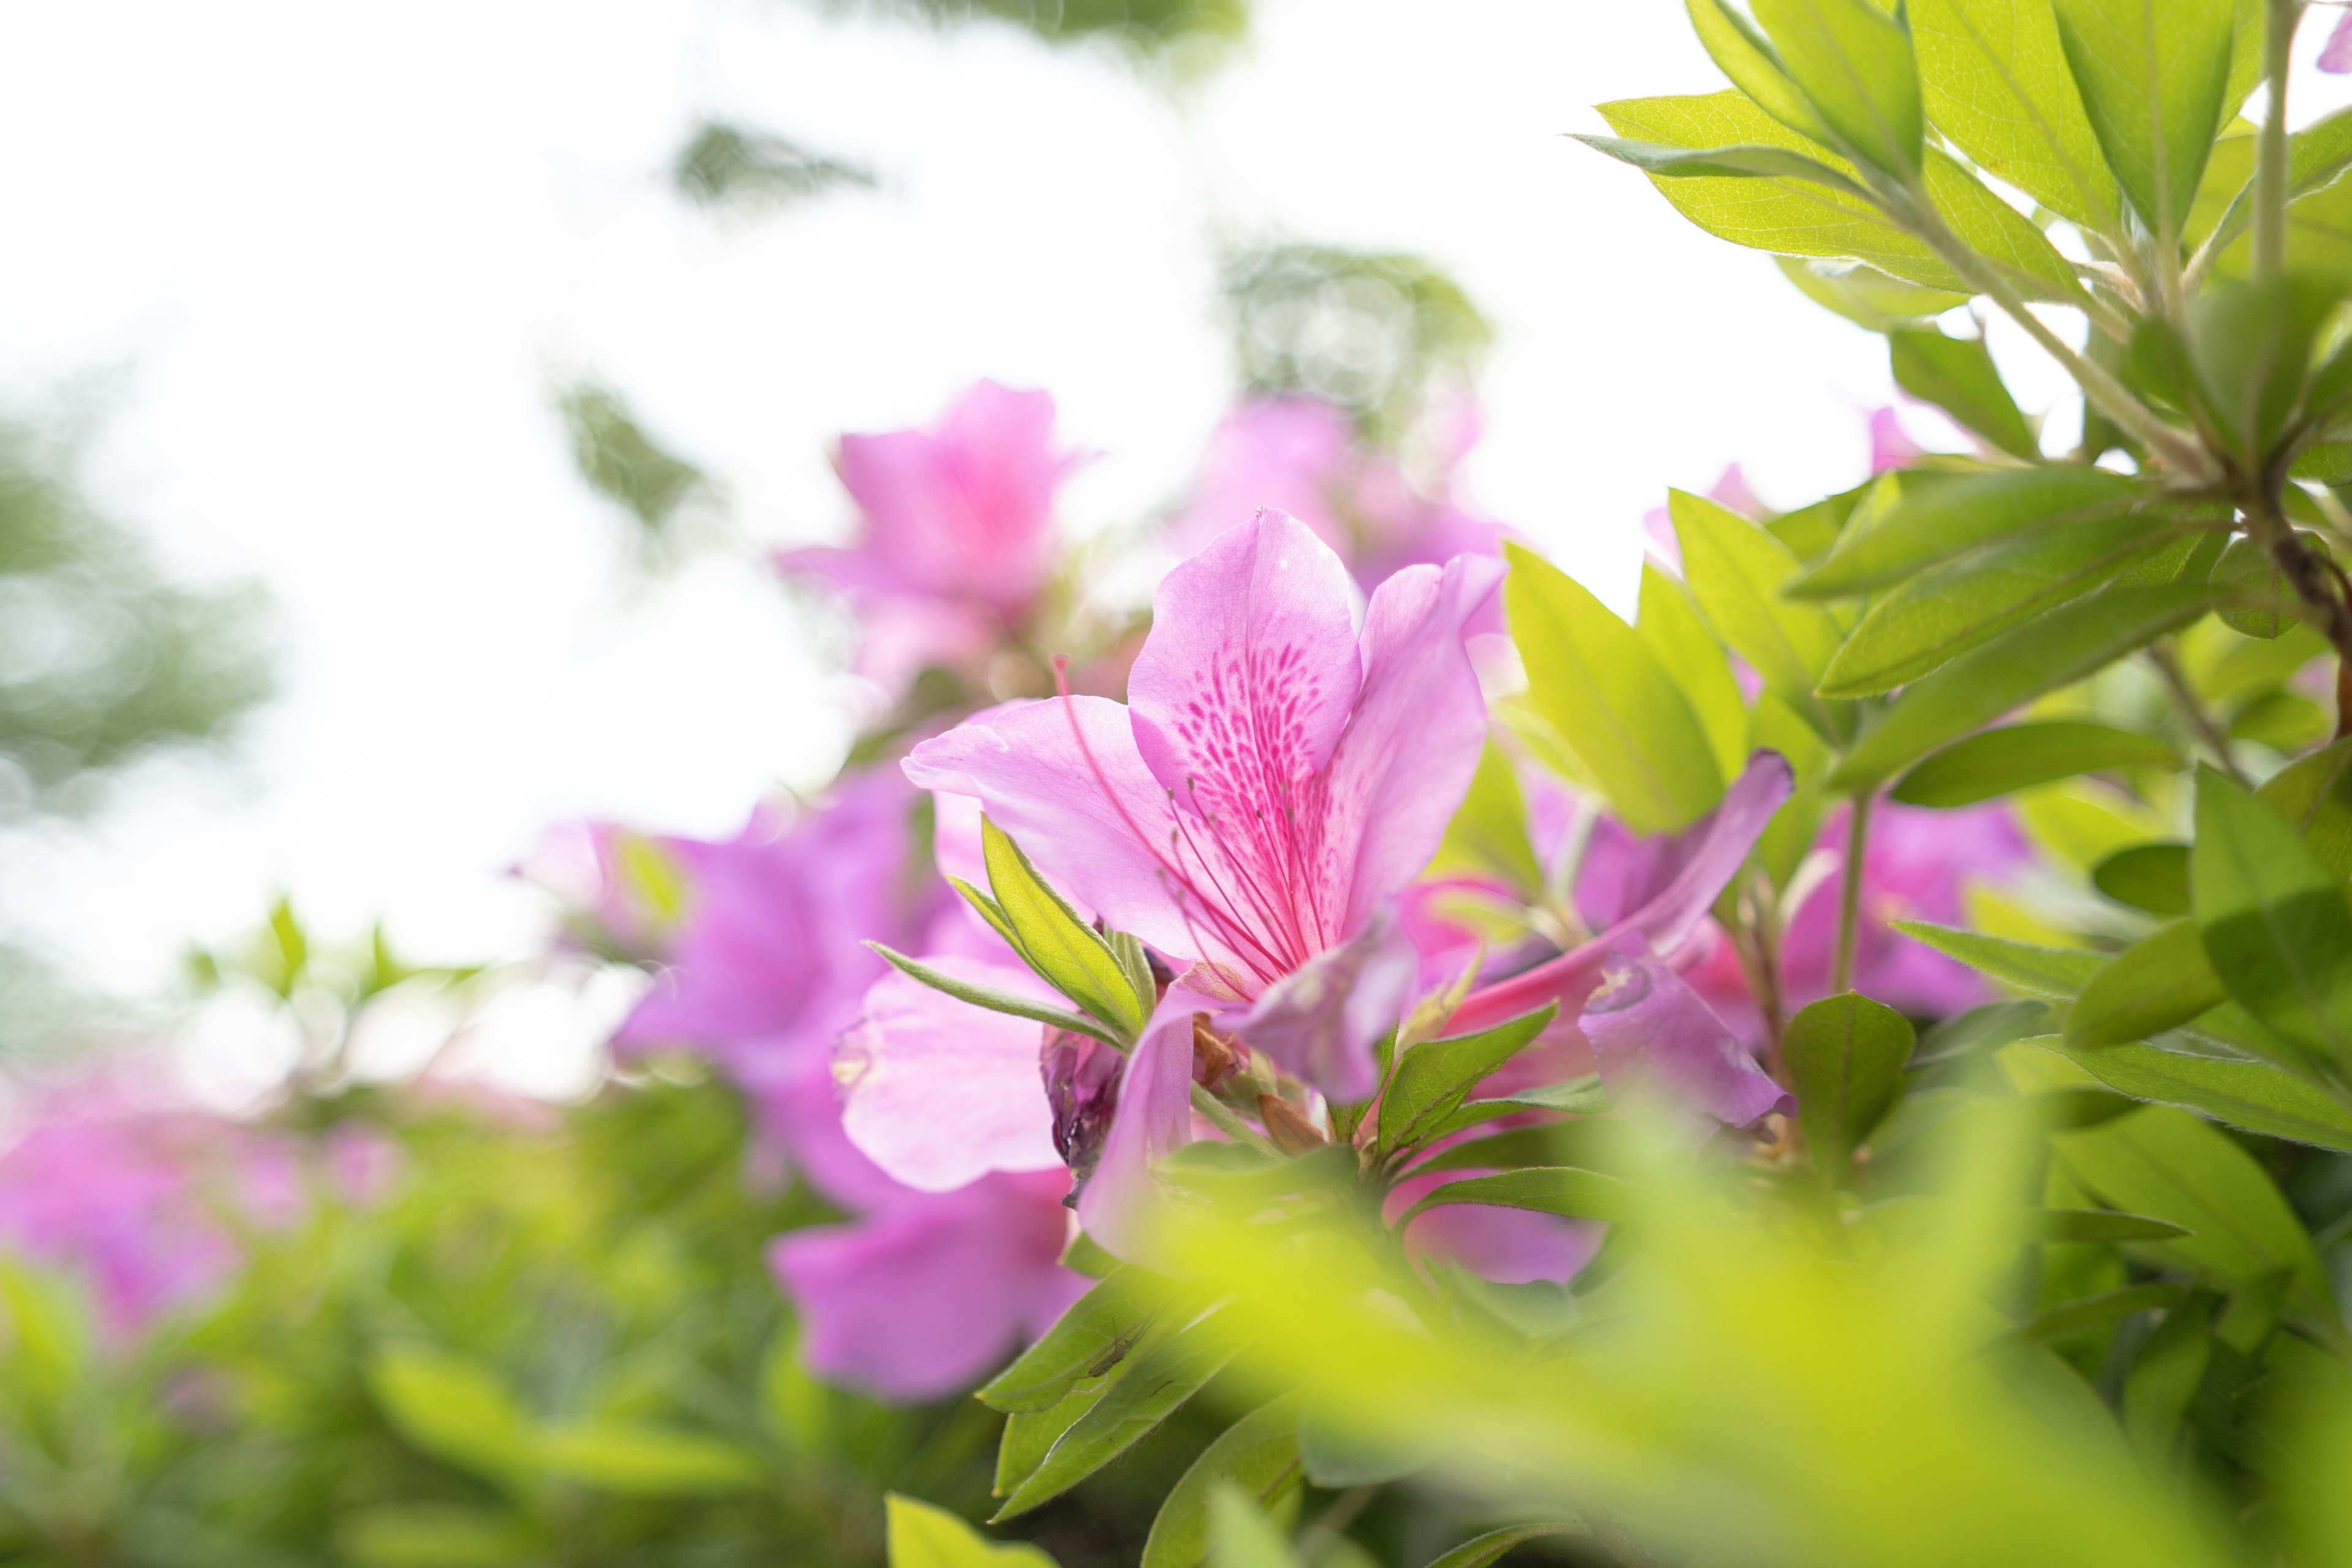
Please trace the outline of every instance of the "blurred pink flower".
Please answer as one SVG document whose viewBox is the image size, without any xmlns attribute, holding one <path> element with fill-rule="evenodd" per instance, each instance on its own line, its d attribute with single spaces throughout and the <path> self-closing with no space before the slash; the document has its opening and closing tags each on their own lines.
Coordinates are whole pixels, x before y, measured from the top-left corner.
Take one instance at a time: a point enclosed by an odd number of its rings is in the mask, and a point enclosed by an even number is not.
<svg viewBox="0 0 2352 1568">
<path fill-rule="evenodd" d="M 862 671 L 895 688 L 931 663 L 965 661 L 985 649 L 1027 610 L 1052 571 L 1054 491 L 1077 459 L 1053 447 L 1054 405 L 1044 392 L 1013 390 L 983 379 L 966 392 L 931 429 L 842 437 L 835 468 L 864 518 L 863 536 L 851 547 L 790 551 L 778 559 L 786 575 L 833 586 L 847 595 L 863 621 Z"/>
<path fill-rule="evenodd" d="M 1903 467 L 1925 454 L 1925 450 L 1906 430 L 1894 406 L 1883 406 L 1869 415 L 1868 425 L 1871 450 L 1871 471 L 1874 475 Z"/>
<path fill-rule="evenodd" d="M 2337 20 L 2316 60 L 2316 67 L 2320 71 L 2330 74 L 2352 74 L 2352 13 L 2347 13 Z"/>
<path fill-rule="evenodd" d="M 241 1249 L 199 1194 L 206 1159 L 232 1152 L 236 1130 L 187 1110 L 142 1100 L 108 1078 L 95 1078 L 33 1095 L 26 1129 L 0 1156 L 0 1246 L 80 1277 L 94 1295 L 103 1325 L 112 1335 L 131 1336 L 168 1311 L 198 1302 L 218 1289 L 239 1265 Z M 255 1172 L 267 1185 L 270 1169 Z"/>
<path fill-rule="evenodd" d="M 1170 539 L 1180 551 L 1191 555 L 1261 508 L 1274 508 L 1293 516 L 1338 553 L 1367 594 L 1407 564 L 1441 564 L 1457 555 L 1497 553 L 1505 531 L 1501 524 L 1472 513 L 1454 496 L 1454 471 L 1478 437 L 1478 420 L 1468 404 L 1462 405 L 1438 452 L 1438 473 L 1431 490 L 1417 489 L 1394 455 L 1361 441 L 1347 411 L 1309 395 L 1253 397 L 1226 417 L 1212 435 L 1190 498 L 1170 524 Z"/>
</svg>

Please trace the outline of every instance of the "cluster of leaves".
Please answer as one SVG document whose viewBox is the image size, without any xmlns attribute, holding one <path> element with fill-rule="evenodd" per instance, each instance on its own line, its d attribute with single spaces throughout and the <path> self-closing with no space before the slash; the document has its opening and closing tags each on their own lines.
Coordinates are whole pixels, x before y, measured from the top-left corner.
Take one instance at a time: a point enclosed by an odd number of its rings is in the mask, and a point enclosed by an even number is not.
<svg viewBox="0 0 2352 1568">
<path fill-rule="evenodd" d="M 681 521 L 717 498 L 713 482 L 700 468 L 667 448 L 647 432 L 619 393 L 593 381 L 580 381 L 558 389 L 554 402 L 568 436 L 575 468 L 592 489 L 624 510 L 636 525 L 631 535 L 639 566 L 651 569 L 675 561 L 687 547 Z"/>
<path fill-rule="evenodd" d="M 977 17 L 994 18 L 1021 27 L 1055 44 L 1108 37 L 1148 56 L 1184 46 L 1227 47 L 1239 40 L 1248 28 L 1249 0 L 823 0 L 835 8 L 916 16 L 936 24 L 960 23 Z"/>
<path fill-rule="evenodd" d="M 679 192 L 699 206 L 783 205 L 845 184 L 871 188 L 877 184 L 871 172 L 858 165 L 808 151 L 783 138 L 717 121 L 699 123 L 677 157 L 672 177 Z"/>
</svg>

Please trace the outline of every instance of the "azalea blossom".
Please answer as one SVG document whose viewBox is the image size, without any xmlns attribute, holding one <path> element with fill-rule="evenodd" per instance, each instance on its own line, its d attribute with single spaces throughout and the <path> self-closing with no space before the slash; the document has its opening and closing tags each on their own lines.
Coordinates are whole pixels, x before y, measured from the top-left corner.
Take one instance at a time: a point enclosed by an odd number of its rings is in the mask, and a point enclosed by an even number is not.
<svg viewBox="0 0 2352 1568">
<path fill-rule="evenodd" d="M 778 564 L 788 576 L 831 586 L 847 595 L 861 621 L 860 670 L 894 689 L 930 664 L 964 662 L 985 652 L 1024 616 L 1049 577 L 1052 565 L 1055 492 L 1077 458 L 1053 445 L 1054 404 L 1045 392 L 1013 390 L 983 379 L 964 394 L 933 428 L 843 437 L 835 468 L 862 514 L 863 534 L 851 547 L 801 549 L 781 555 Z"/>
</svg>

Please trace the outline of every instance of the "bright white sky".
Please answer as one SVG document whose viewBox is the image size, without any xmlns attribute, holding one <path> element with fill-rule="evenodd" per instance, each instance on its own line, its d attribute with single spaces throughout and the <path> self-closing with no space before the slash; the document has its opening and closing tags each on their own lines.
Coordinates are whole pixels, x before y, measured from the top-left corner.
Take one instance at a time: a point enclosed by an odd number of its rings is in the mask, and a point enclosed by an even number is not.
<svg viewBox="0 0 2352 1568">
<path fill-rule="evenodd" d="M 1177 491 L 1231 389 L 1213 293 L 1220 241 L 1268 235 L 1423 252 L 1455 273 L 1500 324 L 1472 492 L 1613 601 L 1630 600 L 1641 516 L 1670 484 L 1702 488 L 1736 458 L 1768 500 L 1803 500 L 1860 476 L 1863 413 L 1890 396 L 1880 342 L 1804 303 L 1770 265 L 1687 227 L 1639 177 L 1561 137 L 1601 127 L 1591 102 L 1719 85 L 1671 0 L 1265 0 L 1247 52 L 1201 87 L 1171 96 L 1106 52 L 1049 48 L 1019 31 L 842 20 L 793 0 L 423 0 L 394 6 L 236 0 L 21 0 L 0 10 L 0 397 L 23 409 L 73 394 L 103 410 L 88 479 L 108 509 L 149 529 L 183 573 L 257 578 L 275 598 L 286 694 L 257 726 L 241 768 L 134 787 L 101 832 L 0 842 L 0 924 L 44 931 L 92 979 L 133 990 L 163 983 L 184 943 L 246 930 L 283 886 L 331 937 L 383 914 L 410 952 L 460 960 L 526 951 L 542 911 L 501 873 L 551 821 L 593 814 L 704 835 L 730 830 L 764 788 L 828 776 L 845 738 L 844 691 L 750 544 L 835 537 L 849 521 L 824 454 L 835 432 L 922 423 L 976 375 L 1051 389 L 1071 442 L 1103 453 L 1065 492 L 1077 529 L 1138 521 Z M 726 481 L 746 546 L 644 587 L 624 569 L 618 521 L 575 479 L 547 387 L 583 369 L 621 388 L 657 434 Z M 700 116 L 763 128 L 874 168 L 882 181 L 751 222 L 696 211 L 668 187 L 668 163 Z M 2298 115 L 2346 97 L 2341 82 L 2310 78 Z"/>
</svg>

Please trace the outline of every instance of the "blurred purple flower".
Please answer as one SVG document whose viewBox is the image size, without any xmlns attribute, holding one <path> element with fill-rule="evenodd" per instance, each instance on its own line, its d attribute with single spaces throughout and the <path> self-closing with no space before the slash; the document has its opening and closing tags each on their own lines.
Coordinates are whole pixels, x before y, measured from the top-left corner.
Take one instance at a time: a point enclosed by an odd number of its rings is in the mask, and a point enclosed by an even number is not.
<svg viewBox="0 0 2352 1568">
<path fill-rule="evenodd" d="M 2340 17 L 2331 32 L 2315 63 L 2320 71 L 2330 74 L 2352 74 L 2352 12 Z"/>
<path fill-rule="evenodd" d="M 1868 417 L 1871 471 L 1874 475 L 1903 467 L 1924 455 L 1926 450 L 1906 430 L 1895 409 L 1890 405 L 1875 409 Z"/>
<path fill-rule="evenodd" d="M 1052 572 L 1055 490 L 1077 459 L 1053 447 L 1054 404 L 1043 391 L 1015 391 L 984 379 L 967 391 L 931 429 L 842 437 L 835 468 L 865 521 L 862 537 L 848 549 L 807 548 L 783 553 L 778 565 L 789 576 L 826 584 L 845 594 L 858 612 L 864 636 L 859 668 L 893 688 L 931 664 L 961 662 L 982 651 L 1025 613 Z"/>
<path fill-rule="evenodd" d="M 1506 531 L 1501 524 L 1469 512 L 1454 495 L 1454 472 L 1479 436 L 1475 410 L 1464 403 L 1440 446 L 1435 483 L 1426 490 L 1414 487 L 1396 456 L 1361 441 L 1347 411 L 1311 395 L 1254 397 L 1227 416 L 1212 435 L 1189 500 L 1170 524 L 1171 542 L 1189 556 L 1263 506 L 1291 514 L 1337 553 L 1367 594 L 1407 564 L 1441 564 L 1457 555 L 1497 553 Z"/>
</svg>

